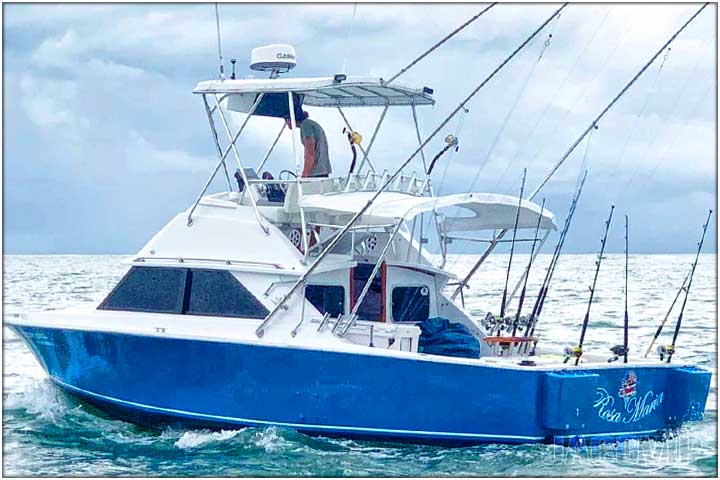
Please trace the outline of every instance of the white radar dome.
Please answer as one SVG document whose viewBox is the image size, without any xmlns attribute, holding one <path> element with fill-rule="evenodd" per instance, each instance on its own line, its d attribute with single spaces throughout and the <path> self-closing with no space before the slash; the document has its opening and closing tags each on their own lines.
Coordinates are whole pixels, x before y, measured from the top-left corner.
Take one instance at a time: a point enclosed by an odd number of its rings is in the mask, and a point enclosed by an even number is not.
<svg viewBox="0 0 720 480">
<path fill-rule="evenodd" d="M 296 58 L 295 49 L 291 45 L 279 44 L 273 44 L 254 48 L 251 52 L 251 56 L 250 69 L 258 71 L 281 72 L 287 72 L 296 66 Z"/>
</svg>

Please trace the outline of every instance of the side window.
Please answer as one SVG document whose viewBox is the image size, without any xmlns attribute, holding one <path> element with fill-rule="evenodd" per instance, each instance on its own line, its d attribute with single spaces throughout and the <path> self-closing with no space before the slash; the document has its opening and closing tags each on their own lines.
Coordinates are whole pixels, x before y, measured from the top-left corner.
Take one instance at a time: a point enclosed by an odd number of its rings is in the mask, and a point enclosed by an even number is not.
<svg viewBox="0 0 720 480">
<path fill-rule="evenodd" d="M 305 296 L 308 301 L 323 314 L 328 313 L 334 318 L 344 313 L 345 291 L 344 287 L 340 286 L 316 285 L 307 285 L 305 289 Z"/>
<path fill-rule="evenodd" d="M 421 322 L 428 319 L 430 302 L 429 289 L 425 286 L 410 286 L 406 287 L 395 287 L 392 291 L 392 317 L 395 322 Z"/>
<path fill-rule="evenodd" d="M 189 296 L 185 313 L 199 315 L 235 317 L 240 317 L 260 319 L 265 318 L 269 312 L 229 271 L 219 270 L 192 269 L 189 282 Z"/>
<path fill-rule="evenodd" d="M 187 273 L 187 269 L 181 268 L 155 267 L 132 267 L 97 309 L 108 310 L 135 311 L 163 313 L 181 313 L 183 302 L 184 290 Z"/>
</svg>

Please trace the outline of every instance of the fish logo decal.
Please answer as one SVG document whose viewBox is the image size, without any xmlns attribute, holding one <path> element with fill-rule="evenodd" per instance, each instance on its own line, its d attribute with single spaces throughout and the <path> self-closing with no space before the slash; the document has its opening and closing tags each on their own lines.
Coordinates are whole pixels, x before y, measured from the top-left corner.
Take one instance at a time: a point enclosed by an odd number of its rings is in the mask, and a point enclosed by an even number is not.
<svg viewBox="0 0 720 480">
<path fill-rule="evenodd" d="M 626 399 L 633 398 L 636 394 L 637 380 L 637 376 L 633 371 L 629 371 L 625 376 L 622 382 L 618 393 L 619 397 Z"/>
</svg>

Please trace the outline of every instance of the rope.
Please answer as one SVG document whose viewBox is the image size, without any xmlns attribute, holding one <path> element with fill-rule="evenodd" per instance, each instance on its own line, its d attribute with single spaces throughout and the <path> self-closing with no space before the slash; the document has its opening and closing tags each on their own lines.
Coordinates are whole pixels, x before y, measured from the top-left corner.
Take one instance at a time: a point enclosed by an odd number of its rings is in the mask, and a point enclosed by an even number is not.
<svg viewBox="0 0 720 480">
<path fill-rule="evenodd" d="M 486 159 L 478 170 L 467 192 L 471 192 L 484 169 L 490 162 L 490 159 L 500 137 L 504 132 L 510 118 L 514 112 L 521 98 L 523 97 L 536 68 L 548 47 L 551 45 L 552 33 L 557 26 L 560 16 L 558 16 L 546 40 L 543 45 L 536 61 L 531 67 L 525 80 L 503 122 L 500 129 L 496 135 L 486 156 Z M 513 158 L 508 164 L 503 172 L 502 177 L 503 178 L 516 158 Z"/>
<path fill-rule="evenodd" d="M 622 89 L 602 111 L 591 123 L 564 155 L 555 163 L 550 171 L 536 188 L 530 196 L 530 200 L 537 194 L 555 173 L 582 140 L 598 123 L 638 79 L 650 66 L 658 57 L 697 16 L 707 7 L 708 3 L 704 3 L 664 44 Z"/>
<path fill-rule="evenodd" d="M 610 13 L 609 9 L 603 18 L 596 28 L 591 36 L 567 73 L 562 81 L 555 90 L 549 101 L 547 103 L 528 134 L 515 151 L 515 154 L 511 160 L 511 163 L 515 161 L 524 149 L 525 145 L 531 145 L 538 127 L 545 117 L 558 94 L 562 89 L 570 78 L 572 74 L 589 47 L 592 43 L 600 30 L 605 23 Z"/>
<path fill-rule="evenodd" d="M 605 71 L 610 61 L 614 56 L 620 46 L 623 45 L 628 38 L 630 33 L 634 27 L 634 23 L 631 23 L 620 40 L 603 60 L 601 68 L 595 72 L 589 84 L 591 86 L 595 83 L 600 74 Z M 537 152 L 528 163 L 528 168 L 530 169 L 537 159 L 543 155 L 550 145 L 548 145 Z M 559 117 L 550 130 L 553 131 L 557 130 L 558 126 L 566 119 L 570 112 L 570 110 L 566 110 L 564 114 L 560 117 Z M 582 92 L 581 90 L 571 103 L 576 105 L 581 100 Z M 567 81 L 572 73 L 571 71 L 566 78 Z M 576 62 L 576 66 L 582 56 L 581 55 Z M 588 97 L 587 96 L 585 100 L 586 102 Z M 575 66 L 573 66 L 574 71 Z"/>
<path fill-rule="evenodd" d="M 616 160 L 611 169 L 613 173 L 611 175 L 608 180 L 610 184 L 620 173 L 620 169 L 618 167 L 621 165 L 630 142 L 633 138 L 638 129 L 640 118 L 644 114 L 649 103 L 649 99 L 656 90 L 657 85 L 663 66 L 667 59 L 671 48 L 668 48 L 661 64 L 647 93 L 643 104 L 638 114 L 635 119 L 633 127 L 629 129 L 629 133 L 627 136 L 619 155 L 615 156 Z"/>
<path fill-rule="evenodd" d="M 688 118 L 682 128 L 677 130 L 675 136 L 668 144 L 660 156 L 658 156 L 653 168 L 643 179 L 646 181 L 651 179 L 657 170 L 662 160 L 664 159 L 671 148 L 677 142 L 678 138 L 687 139 L 686 133 L 690 124 L 690 119 Z M 703 102 L 707 96 L 715 87 L 713 79 L 709 84 L 693 105 L 689 112 L 691 116 L 695 115 L 699 107 L 709 104 L 709 102 Z M 683 136 L 679 134 L 683 132 Z"/>
<path fill-rule="evenodd" d="M 626 181 L 621 184 L 618 181 L 613 197 L 620 195 L 622 197 L 629 187 L 632 185 L 634 177 L 639 173 L 640 167 L 647 157 L 652 146 L 654 145 L 660 134 L 660 130 L 657 129 L 647 145 L 642 156 L 643 162 L 637 162 L 634 166 Z M 676 96 L 670 109 L 671 112 L 675 112 L 680 103 L 680 100 L 690 84 L 690 80 L 694 78 L 696 72 L 700 62 L 700 57 L 698 57 L 693 68 L 686 78 L 681 88 L 677 90 Z"/>
<path fill-rule="evenodd" d="M 547 48 L 547 45 L 544 45 L 541 50 L 538 60 L 532 64 L 521 86 L 516 95 L 514 100 L 504 118 L 500 128 L 493 139 L 483 162 L 477 171 L 467 191 L 471 192 L 484 169 L 490 162 L 491 157 L 497 145 L 500 138 L 503 134 L 509 123 L 509 121 L 516 109 L 528 86 L 542 55 Z M 510 165 L 507 165 L 505 172 L 506 172 Z"/>
</svg>

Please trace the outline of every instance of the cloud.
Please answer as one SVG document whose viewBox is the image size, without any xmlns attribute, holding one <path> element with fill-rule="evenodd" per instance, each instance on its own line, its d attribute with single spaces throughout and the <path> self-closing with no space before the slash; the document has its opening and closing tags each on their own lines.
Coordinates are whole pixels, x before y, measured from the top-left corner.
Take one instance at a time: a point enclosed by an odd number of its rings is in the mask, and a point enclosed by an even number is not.
<svg viewBox="0 0 720 480">
<path fill-rule="evenodd" d="M 141 245 L 176 212 L 191 203 L 217 160 L 200 97 L 190 94 L 196 82 L 217 76 L 217 55 L 214 8 L 208 4 L 174 4 L 37 5 L 12 4 L 4 6 L 4 41 L 6 100 L 5 174 L 13 184 L 42 183 L 59 189 L 52 199 L 66 206 L 48 221 L 46 203 L 34 201 L 24 189 L 12 189 L 5 197 L 8 212 L 22 207 L 26 219 L 9 214 L 6 229 L 26 232 L 5 244 L 9 249 L 21 248 L 36 229 L 38 251 L 45 235 L 53 252 L 76 246 L 79 251 L 103 239 L 123 253 Z M 528 185 L 533 187 L 596 115 L 661 44 L 699 7 L 687 4 L 572 4 L 475 97 L 462 124 L 459 153 L 443 157 L 434 172 L 434 184 L 445 193 L 465 191 L 484 163 L 474 189 L 516 194 L 522 167 L 528 167 Z M 677 39 L 660 71 L 655 63 L 601 123 L 594 135 L 588 155 L 591 182 L 578 212 L 578 233 L 599 223 L 612 196 L 641 218 L 654 219 L 664 210 L 675 224 L 659 227 L 642 240 L 649 250 L 685 247 L 666 239 L 684 228 L 695 228 L 688 212 L 701 211 L 714 194 L 715 166 L 715 5 L 711 5 Z M 220 4 L 224 58 L 238 58 L 238 76 L 261 75 L 246 68 L 251 47 L 280 41 L 294 44 L 299 54 L 295 76 L 330 75 L 345 67 L 348 74 L 390 76 L 486 5 L 410 4 L 359 4 L 353 17 L 353 4 Z M 426 135 L 545 18 L 559 6 L 552 4 L 499 4 L 400 78 L 403 83 L 433 86 L 437 105 L 418 109 L 421 132 Z M 391 108 L 370 155 L 379 170 L 394 168 L 418 146 L 409 110 Z M 239 143 L 242 161 L 253 167 L 261 160 L 281 125 L 278 120 L 253 118 Z M 584 141 L 544 190 L 550 210 L 564 213 L 584 155 Z M 351 155 L 341 131 L 344 125 L 335 109 L 308 109 L 325 128 L 336 173 L 346 171 Z M 347 108 L 346 115 L 368 144 L 380 111 Z M 273 171 L 293 167 L 291 136 L 285 133 L 267 167 Z M 128 234 L 119 234 L 103 209 L 121 209 L 136 222 Z M 429 159 L 442 147 L 445 133 L 458 133 L 458 119 L 453 119 L 425 149 Z M 570 248 L 592 250 L 597 240 L 579 233 Z M 88 190 L 105 203 L 80 206 Z M 554 36 L 538 64 L 538 58 L 550 31 Z M 89 220 L 99 230 L 80 236 Z M 418 157 L 408 171 L 423 169 Z M 224 146 L 226 142 L 221 123 L 216 124 Z M 225 188 L 219 180 L 210 189 Z M 151 215 L 146 205 L 158 205 Z M 237 127 L 241 117 L 229 119 Z M 502 123 L 517 100 L 514 112 Z"/>
</svg>

